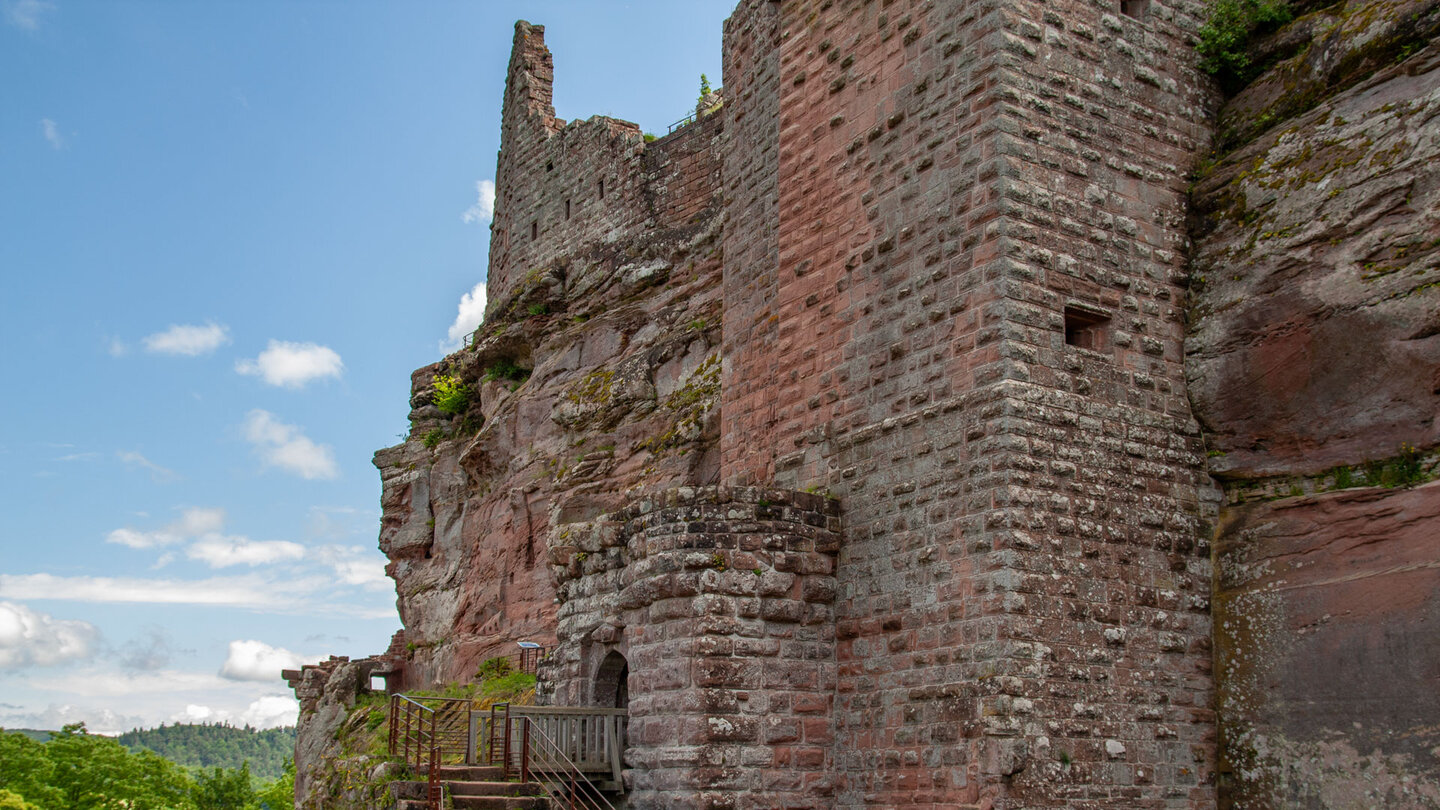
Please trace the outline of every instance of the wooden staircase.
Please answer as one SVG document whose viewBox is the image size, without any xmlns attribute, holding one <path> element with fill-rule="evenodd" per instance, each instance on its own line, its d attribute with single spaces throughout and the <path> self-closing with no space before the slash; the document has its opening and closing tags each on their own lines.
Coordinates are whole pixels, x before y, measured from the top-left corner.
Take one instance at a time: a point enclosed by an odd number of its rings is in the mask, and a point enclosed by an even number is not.
<svg viewBox="0 0 1440 810">
<path fill-rule="evenodd" d="M 438 771 L 438 777 L 454 810 L 550 810 L 550 804 L 539 784 L 504 781 L 503 767 L 493 766 L 441 765 Z M 393 782 L 390 789 L 396 801 L 396 810 L 425 810 L 427 782 L 423 781 Z"/>
</svg>

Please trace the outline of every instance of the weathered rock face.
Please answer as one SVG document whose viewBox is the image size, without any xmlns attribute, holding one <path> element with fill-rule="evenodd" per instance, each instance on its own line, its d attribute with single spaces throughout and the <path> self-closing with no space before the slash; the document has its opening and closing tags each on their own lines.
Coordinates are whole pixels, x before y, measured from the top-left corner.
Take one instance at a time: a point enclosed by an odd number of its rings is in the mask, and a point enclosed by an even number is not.
<svg viewBox="0 0 1440 810">
<path fill-rule="evenodd" d="M 1269 132 L 1231 155 L 1199 185 L 1197 207 L 1209 223 L 1195 247 L 1192 327 L 1187 343 L 1189 387 L 1213 454 L 1211 472 L 1229 478 L 1320 472 L 1330 467 L 1399 454 L 1402 443 L 1428 448 L 1440 441 L 1440 341 L 1440 225 L 1440 131 L 1433 121 L 1440 112 L 1440 52 L 1430 49 Z"/>
<path fill-rule="evenodd" d="M 670 136 L 648 144 L 634 125 L 602 118 L 564 124 L 549 107 L 550 75 L 542 28 L 520 23 L 505 106 L 487 318 L 471 345 L 414 375 L 410 439 L 375 456 L 383 481 L 381 549 L 388 555 L 409 644 L 406 680 L 418 684 L 470 679 L 484 657 L 512 652 L 516 640 L 554 641 L 555 587 L 546 565 L 550 528 L 616 510 L 637 493 L 714 479 L 716 471 L 720 262 L 717 179 L 721 116 L 708 116 Z M 434 404 L 437 378 L 463 383 L 472 393 L 459 413 L 444 413 Z"/>
<path fill-rule="evenodd" d="M 1440 487 L 1427 483 L 1440 437 L 1440 272 L 1440 50 L 1427 42 L 1435 30 L 1435 3 L 1351 3 L 1306 14 L 1271 40 L 1300 53 L 1282 61 L 1229 103 L 1220 116 L 1226 143 L 1254 139 L 1223 158 L 1196 186 L 1191 322 L 1186 349 L 1189 390 L 1205 432 L 1211 467 L 1228 494 L 1217 525 L 1215 618 L 1218 703 L 1221 735 L 1222 807 L 1440 807 L 1440 649 L 1435 630 L 1440 611 L 1440 570 L 1435 561 Z"/>
</svg>

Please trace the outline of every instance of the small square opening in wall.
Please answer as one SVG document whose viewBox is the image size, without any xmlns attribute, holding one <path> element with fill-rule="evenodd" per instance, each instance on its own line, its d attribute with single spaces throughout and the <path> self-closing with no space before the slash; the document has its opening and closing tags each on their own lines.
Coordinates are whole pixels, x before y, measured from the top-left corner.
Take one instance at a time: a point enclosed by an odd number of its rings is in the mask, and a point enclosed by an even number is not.
<svg viewBox="0 0 1440 810">
<path fill-rule="evenodd" d="M 1067 306 L 1064 311 L 1065 338 L 1066 344 L 1090 350 L 1102 350 L 1108 337 L 1110 320 L 1109 315 L 1096 311 Z"/>
<path fill-rule="evenodd" d="M 1122 14 L 1137 19 L 1145 17 L 1148 12 L 1149 4 L 1149 0 L 1121 0 L 1120 7 Z"/>
</svg>

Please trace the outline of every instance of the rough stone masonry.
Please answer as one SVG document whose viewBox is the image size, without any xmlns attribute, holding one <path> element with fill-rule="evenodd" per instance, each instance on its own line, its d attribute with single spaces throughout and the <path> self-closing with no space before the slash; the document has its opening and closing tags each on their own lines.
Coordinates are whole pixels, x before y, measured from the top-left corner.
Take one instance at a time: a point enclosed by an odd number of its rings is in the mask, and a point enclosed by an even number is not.
<svg viewBox="0 0 1440 810">
<path fill-rule="evenodd" d="M 560 121 L 551 106 L 553 67 L 540 26 L 517 23 L 504 104 L 485 320 L 466 349 L 415 373 L 411 438 L 376 455 L 384 483 L 382 536 L 406 629 L 397 685 L 472 679 L 478 662 L 524 639 L 558 642 L 541 693 L 556 704 L 629 706 L 628 803 L 631 808 L 1136 808 L 1440 806 L 1440 654 L 1432 622 L 1440 613 L 1433 449 L 1439 360 L 1434 206 L 1436 133 L 1435 4 L 1344 3 L 1303 16 L 1278 35 L 1277 68 L 1226 107 L 1192 51 L 1205 7 L 1175 0 L 742 0 L 724 27 L 724 90 L 699 102 L 694 122 L 652 142 L 623 120 Z M 1325 175 L 1304 161 L 1355 169 L 1339 188 L 1367 211 L 1307 237 L 1308 260 L 1278 249 L 1337 195 L 1284 192 Z M 1309 328 L 1374 321 L 1406 347 L 1392 367 L 1349 358 L 1354 374 L 1320 376 L 1343 356 L 1339 335 Z M 1361 20 L 1368 51 L 1302 48 L 1330 19 Z M 1298 114 L 1273 76 L 1314 76 L 1317 58 L 1339 71 Z M 435 407 L 436 378 L 460 379 L 474 394 L 459 414 Z M 1255 393 L 1255 370 L 1278 362 L 1296 379 Z M 1297 405 L 1312 394 L 1330 403 L 1318 429 Z M 1403 584 L 1403 596 L 1376 602 L 1364 581 Z M 1381 279 L 1360 296 L 1350 261 Z M 1346 695 L 1314 676 L 1334 664 Z"/>
</svg>

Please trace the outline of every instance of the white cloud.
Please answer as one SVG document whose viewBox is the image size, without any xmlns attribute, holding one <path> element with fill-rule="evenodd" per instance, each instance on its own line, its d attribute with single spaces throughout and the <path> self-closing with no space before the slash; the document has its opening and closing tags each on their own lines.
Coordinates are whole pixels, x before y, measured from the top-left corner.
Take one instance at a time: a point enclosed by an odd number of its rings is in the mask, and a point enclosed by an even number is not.
<svg viewBox="0 0 1440 810">
<path fill-rule="evenodd" d="M 217 508 L 189 508 L 184 511 L 181 518 L 156 531 L 146 532 L 127 527 L 110 532 L 106 539 L 110 542 L 138 549 L 153 548 L 176 544 L 200 536 L 219 532 L 223 527 L 225 519 L 225 510 Z"/>
<path fill-rule="evenodd" d="M 46 0 L 5 0 L 3 6 L 5 19 L 8 23 L 23 30 L 32 31 L 39 30 L 42 15 L 54 10 L 55 4 Z"/>
<path fill-rule="evenodd" d="M 173 325 L 165 331 L 146 336 L 142 341 L 147 351 L 154 353 L 188 356 L 200 356 L 211 352 L 230 341 L 227 327 L 212 322 L 205 325 Z"/>
<path fill-rule="evenodd" d="M 339 581 L 343 584 L 378 589 L 388 589 L 393 585 L 385 573 L 386 558 L 371 547 L 353 546 L 332 546 L 316 549 L 312 555 L 315 560 L 330 567 Z"/>
<path fill-rule="evenodd" d="M 467 224 L 476 224 L 491 221 L 493 217 L 495 194 L 495 186 L 492 180 L 481 180 L 476 183 L 477 199 L 462 215 L 462 221 Z"/>
<path fill-rule="evenodd" d="M 260 729 L 296 725 L 299 712 L 299 702 L 292 697 L 281 695 L 270 695 L 261 697 L 253 702 L 236 718 L 241 722 Z"/>
<path fill-rule="evenodd" d="M 124 341 L 117 337 L 112 337 L 106 338 L 106 351 L 111 356 L 117 358 L 126 356 L 129 352 L 129 347 Z"/>
<path fill-rule="evenodd" d="M 149 471 L 153 480 L 157 482 L 166 482 L 175 480 L 178 476 L 171 470 L 154 463 L 137 451 L 120 451 L 116 454 L 120 461 L 128 465 L 136 466 Z"/>
<path fill-rule="evenodd" d="M 257 408 L 247 415 L 245 423 L 246 438 L 257 448 L 266 464 L 291 472 L 307 479 L 330 479 L 338 476 L 338 469 L 331 449 L 327 446 L 317 444 L 304 435 L 299 428 L 278 421 L 273 414 Z"/>
<path fill-rule="evenodd" d="M 253 566 L 288 560 L 297 560 L 305 557 L 305 548 L 295 543 L 284 541 L 252 541 L 244 537 L 213 534 L 198 539 L 186 551 L 186 555 L 192 559 L 203 561 L 213 568 L 219 568 L 242 564 Z"/>
<path fill-rule="evenodd" d="M 283 648 L 277 648 L 256 640 L 236 640 L 230 642 L 228 655 L 219 673 L 222 677 L 232 680 L 275 681 L 280 677 L 280 671 L 284 669 L 298 669 L 304 662 L 302 656 Z"/>
<path fill-rule="evenodd" d="M 93 647 L 99 636 L 98 630 L 88 622 L 56 619 L 49 615 L 33 611 L 23 605 L 10 602 L 0 602 L 0 670 L 11 670 L 34 666 L 48 666 L 87 658 L 93 654 Z"/>
<path fill-rule="evenodd" d="M 284 579 L 254 574 L 193 580 L 146 578 L 77 576 L 65 577 L 46 574 L 0 575 L 0 598 L 19 600 L 52 600 L 96 603 L 194 605 L 232 607 L 286 615 L 345 616 L 366 619 L 390 618 L 395 616 L 393 604 L 382 606 L 370 600 L 362 605 L 340 601 L 340 583 L 331 573 L 316 573 Z"/>
<path fill-rule="evenodd" d="M 40 123 L 42 132 L 45 139 L 55 150 L 61 150 L 64 146 L 64 140 L 59 131 L 57 123 L 53 120 L 48 118 L 43 118 Z"/>
<path fill-rule="evenodd" d="M 440 343 L 440 350 L 448 354 L 459 349 L 465 336 L 473 332 L 483 320 L 486 306 L 486 282 L 481 281 L 472 290 L 462 296 L 455 320 L 448 329 L 447 340 Z"/>
<path fill-rule="evenodd" d="M 266 695 L 250 703 L 246 709 L 238 713 L 221 709 L 213 709 L 208 705 L 187 704 L 184 711 L 172 716 L 171 720 L 182 723 L 221 723 L 242 724 L 261 729 L 296 725 L 300 705 L 294 698 L 280 695 Z M 266 681 L 278 680 L 278 672 Z"/>
<path fill-rule="evenodd" d="M 241 360 L 236 363 L 236 371 L 241 374 L 262 377 L 265 382 L 273 386 L 299 388 L 315 379 L 341 376 L 344 366 L 339 354 L 328 347 L 312 343 L 298 343 L 270 340 L 266 349 L 254 360 Z"/>
<path fill-rule="evenodd" d="M 122 715 L 108 709 L 93 709 L 67 703 L 63 704 L 51 704 L 45 709 L 37 712 L 21 713 L 13 712 L 6 715 L 0 725 L 9 728 L 59 729 L 68 724 L 79 722 L 85 723 L 88 731 L 95 734 L 114 735 L 145 725 L 144 719 L 138 715 Z"/>
</svg>

